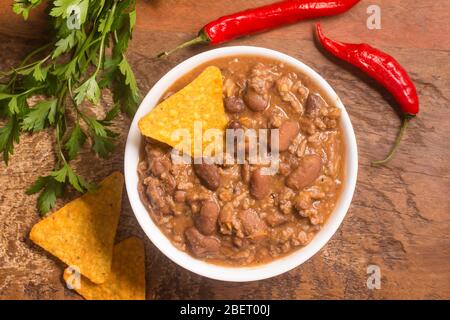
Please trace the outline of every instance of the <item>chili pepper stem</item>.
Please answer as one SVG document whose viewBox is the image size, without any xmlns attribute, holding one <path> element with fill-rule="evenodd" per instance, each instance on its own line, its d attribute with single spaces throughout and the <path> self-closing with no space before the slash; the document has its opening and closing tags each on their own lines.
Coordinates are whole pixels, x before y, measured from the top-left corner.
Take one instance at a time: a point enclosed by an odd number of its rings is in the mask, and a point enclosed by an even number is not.
<svg viewBox="0 0 450 320">
<path fill-rule="evenodd" d="M 376 166 L 383 165 L 389 162 L 393 157 L 395 153 L 398 148 L 403 137 L 409 122 L 411 118 L 410 116 L 404 116 L 400 130 L 400 131 L 397 137 L 394 145 L 387 157 L 385 159 L 371 162 L 373 166 Z"/>
<path fill-rule="evenodd" d="M 209 43 L 210 41 L 208 37 L 204 32 L 200 32 L 197 37 L 188 41 L 183 43 L 175 48 L 171 50 L 159 53 L 157 56 L 159 58 L 166 57 L 176 51 L 183 48 L 194 45 L 199 44 Z"/>
</svg>

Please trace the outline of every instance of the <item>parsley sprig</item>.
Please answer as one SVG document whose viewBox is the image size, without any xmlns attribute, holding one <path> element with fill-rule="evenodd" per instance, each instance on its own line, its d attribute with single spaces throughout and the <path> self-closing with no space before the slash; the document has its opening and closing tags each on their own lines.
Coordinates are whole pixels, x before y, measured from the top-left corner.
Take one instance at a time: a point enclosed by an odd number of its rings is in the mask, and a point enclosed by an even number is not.
<svg viewBox="0 0 450 320">
<path fill-rule="evenodd" d="M 76 173 L 71 163 L 89 139 L 94 153 L 103 158 L 108 157 L 114 149 L 114 138 L 118 135 L 110 129 L 112 121 L 121 111 L 131 116 L 135 113 L 139 100 L 139 92 L 135 77 L 125 54 L 136 20 L 135 0 L 53 0 L 46 1 L 54 30 L 53 41 L 31 52 L 18 66 L 5 71 L 0 71 L 0 117 L 4 120 L 4 124 L 0 129 L 0 152 L 3 156 L 3 160 L 7 165 L 22 132 L 35 133 L 49 127 L 54 129 L 56 162 L 54 170 L 45 176 L 38 177 L 35 183 L 27 190 L 28 194 L 39 193 L 38 206 L 40 214 L 45 214 L 54 207 L 57 198 L 62 196 L 66 186 L 71 186 L 79 192 L 85 192 L 94 186 Z M 102 99 L 101 90 L 107 88 L 113 90 L 114 106 L 103 119 L 97 119 L 83 112 L 81 105 L 87 102 L 97 106 Z M 26 20 L 32 10 L 45 1 L 39 0 L 15 0 L 12 9 Z M 30 98 L 38 95 L 43 98 L 33 106 L 29 105 Z M 70 110 L 75 112 L 76 118 L 74 123 L 69 123 L 67 116 Z"/>
</svg>

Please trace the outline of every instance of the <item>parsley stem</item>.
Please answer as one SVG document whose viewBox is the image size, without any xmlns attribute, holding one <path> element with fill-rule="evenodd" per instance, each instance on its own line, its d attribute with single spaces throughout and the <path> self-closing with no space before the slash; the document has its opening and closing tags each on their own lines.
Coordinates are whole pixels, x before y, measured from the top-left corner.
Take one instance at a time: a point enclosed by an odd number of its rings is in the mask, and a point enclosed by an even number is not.
<svg viewBox="0 0 450 320">
<path fill-rule="evenodd" d="M 51 42 L 34 50 L 27 55 L 22 61 L 17 68 L 13 68 L 8 72 L 0 72 L 0 75 L 5 76 L 7 76 L 15 73 L 19 70 L 25 69 L 38 63 L 42 61 L 43 61 L 47 60 L 48 56 L 47 56 L 45 60 L 39 60 L 27 65 L 25 65 L 32 57 L 39 53 L 43 51 L 53 44 L 53 42 Z"/>
<path fill-rule="evenodd" d="M 102 36 L 101 41 L 99 53 L 99 59 L 97 67 L 95 73 L 96 74 L 98 73 L 102 65 L 103 61 L 104 50 L 104 46 L 105 36 Z"/>
<path fill-rule="evenodd" d="M 65 129 L 64 131 L 61 127 L 62 123 L 62 121 L 65 121 L 65 117 L 64 104 L 66 96 L 67 88 L 65 84 L 63 84 L 60 90 L 58 98 L 58 106 L 57 108 L 59 112 L 58 119 L 56 123 L 56 128 L 55 132 L 56 140 L 57 154 L 59 161 L 60 165 L 61 161 L 65 164 L 67 164 L 67 162 L 62 149 L 61 140 L 64 134 Z"/>
<path fill-rule="evenodd" d="M 37 54 L 43 51 L 49 47 L 49 46 L 53 45 L 53 42 L 51 42 L 47 44 L 43 46 L 42 46 L 31 52 L 27 55 L 19 66 L 20 67 L 24 65 L 27 61 Z"/>
<path fill-rule="evenodd" d="M 71 79 L 69 79 L 67 87 L 69 91 L 69 94 L 71 99 L 77 115 L 77 120 L 79 117 L 85 122 L 89 125 L 89 117 L 82 112 L 79 108 L 75 100 L 72 92 L 71 83 Z"/>
<path fill-rule="evenodd" d="M 58 154 L 59 163 L 61 163 L 61 161 L 65 164 L 67 164 L 67 162 L 63 153 L 61 143 L 61 136 L 60 123 L 58 122 L 56 126 L 56 141 L 58 150 Z"/>
<path fill-rule="evenodd" d="M 4 76 L 8 76 L 10 75 L 19 73 L 19 72 L 24 70 L 29 69 L 32 67 L 34 67 L 39 64 L 41 64 L 48 60 L 50 57 L 51 59 L 51 55 L 49 55 L 47 56 L 41 60 L 38 60 L 31 63 L 27 65 L 20 66 L 16 68 L 12 68 L 10 71 L 6 72 L 0 72 L 0 75 Z"/>
<path fill-rule="evenodd" d="M 109 34 L 107 33 L 103 33 L 101 39 L 101 41 L 99 53 L 99 59 L 97 67 L 95 74 L 97 74 L 99 71 L 103 63 L 104 57 L 104 44 L 106 37 Z M 108 23 L 110 19 L 113 19 L 115 12 L 117 4 L 117 0 L 115 0 L 113 5 L 108 15 L 107 22 Z"/>
<path fill-rule="evenodd" d="M 26 91 L 15 94 L 10 95 L 12 96 L 18 97 L 21 96 L 26 95 L 33 92 L 37 91 L 46 87 L 45 85 L 41 85 L 43 86 L 36 87 L 26 90 Z"/>
</svg>

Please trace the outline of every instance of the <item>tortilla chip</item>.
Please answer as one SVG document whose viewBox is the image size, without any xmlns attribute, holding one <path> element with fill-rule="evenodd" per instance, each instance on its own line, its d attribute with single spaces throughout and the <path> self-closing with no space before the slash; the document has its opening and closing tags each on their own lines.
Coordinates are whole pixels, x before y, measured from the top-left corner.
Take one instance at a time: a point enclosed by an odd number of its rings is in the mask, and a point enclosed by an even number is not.
<svg viewBox="0 0 450 320">
<path fill-rule="evenodd" d="M 87 300 L 145 300 L 145 255 L 144 244 L 142 240 L 135 237 L 131 237 L 121 242 L 114 247 L 113 258 L 111 272 L 103 284 L 95 284 L 86 278 L 82 276 L 78 283 L 72 281 L 73 273 L 68 267 L 64 272 L 64 279 L 68 285 L 72 287 Z"/>
<path fill-rule="evenodd" d="M 211 65 L 205 69 L 198 77 L 185 87 L 159 104 L 149 113 L 139 121 L 138 125 L 140 130 L 143 135 L 165 143 L 175 148 L 180 141 L 180 137 L 173 136 L 176 130 L 181 129 L 186 129 L 190 134 L 191 139 L 190 141 L 191 148 L 186 150 L 192 154 L 194 147 L 194 122 L 198 121 L 201 122 L 203 132 L 208 129 L 217 129 L 223 133 L 229 120 L 225 113 L 222 94 L 222 77 L 220 69 Z M 203 151 L 209 141 L 203 141 L 201 146 Z"/>
<path fill-rule="evenodd" d="M 82 274 L 95 283 L 103 283 L 110 273 L 114 240 L 121 210 L 121 203 L 124 178 L 120 172 L 114 172 L 100 183 L 99 188 L 72 201 L 34 226 L 31 231 L 30 236 L 31 240 L 61 260 L 68 265 L 77 266 Z"/>
</svg>

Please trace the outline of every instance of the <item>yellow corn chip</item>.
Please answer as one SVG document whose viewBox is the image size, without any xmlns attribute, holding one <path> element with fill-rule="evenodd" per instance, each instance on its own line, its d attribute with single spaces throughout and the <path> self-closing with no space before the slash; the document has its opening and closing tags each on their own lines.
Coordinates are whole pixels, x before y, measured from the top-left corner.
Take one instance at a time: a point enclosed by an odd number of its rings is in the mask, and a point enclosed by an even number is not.
<svg viewBox="0 0 450 320">
<path fill-rule="evenodd" d="M 201 124 L 202 129 L 201 136 L 206 129 L 217 129 L 223 133 L 227 124 L 228 120 L 224 110 L 222 91 L 222 77 L 220 69 L 211 65 L 205 69 L 198 77 L 185 87 L 156 106 L 153 110 L 140 120 L 138 125 L 140 130 L 143 135 L 165 143 L 175 148 L 180 142 L 180 137 L 176 137 L 176 133 L 179 129 L 188 131 L 190 135 L 190 142 L 191 148 L 185 151 L 194 151 L 194 123 Z M 204 150 L 208 143 L 207 139 L 202 139 L 203 143 L 196 144 Z"/>
<path fill-rule="evenodd" d="M 72 201 L 34 226 L 31 231 L 30 236 L 31 240 L 70 266 L 77 266 L 82 274 L 95 283 L 103 283 L 110 273 L 114 240 L 120 213 L 124 178 L 120 172 L 114 172 L 100 183 L 99 188 Z"/>
<path fill-rule="evenodd" d="M 64 275 L 64 279 L 69 287 L 73 288 L 87 300 L 145 300 L 145 255 L 144 244 L 142 240 L 135 237 L 131 237 L 117 244 L 114 248 L 111 272 L 103 284 L 97 284 L 93 283 L 85 277 L 77 278 L 77 276 L 70 267 L 65 270 Z"/>
</svg>

